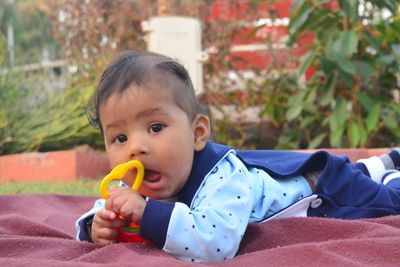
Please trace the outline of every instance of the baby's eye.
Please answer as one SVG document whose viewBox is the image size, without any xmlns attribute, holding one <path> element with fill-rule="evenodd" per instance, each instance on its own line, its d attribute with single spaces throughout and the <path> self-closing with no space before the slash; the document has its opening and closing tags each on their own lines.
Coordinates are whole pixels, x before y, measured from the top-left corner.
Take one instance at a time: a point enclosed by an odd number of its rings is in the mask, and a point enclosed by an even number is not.
<svg viewBox="0 0 400 267">
<path fill-rule="evenodd" d="M 157 133 L 163 130 L 166 126 L 163 124 L 159 123 L 155 123 L 151 125 L 149 129 L 149 133 Z"/>
<path fill-rule="evenodd" d="M 113 139 L 113 143 L 114 142 L 118 144 L 120 144 L 126 142 L 128 138 L 127 137 L 127 136 L 122 134 L 117 136 Z"/>
</svg>

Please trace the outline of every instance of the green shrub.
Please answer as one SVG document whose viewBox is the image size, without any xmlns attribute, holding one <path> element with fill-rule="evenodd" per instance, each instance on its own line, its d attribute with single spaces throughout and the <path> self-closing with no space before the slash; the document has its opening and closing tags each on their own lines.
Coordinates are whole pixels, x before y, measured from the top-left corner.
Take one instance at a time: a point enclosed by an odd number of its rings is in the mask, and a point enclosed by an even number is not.
<svg viewBox="0 0 400 267">
<path fill-rule="evenodd" d="M 2 76 L 0 82 L 0 154 L 7 154 L 19 152 L 41 151 L 45 151 L 69 149 L 82 144 L 87 144 L 95 148 L 103 148 L 101 137 L 96 129 L 89 125 L 86 116 L 86 104 L 93 90 L 92 86 L 83 84 L 78 84 L 59 92 L 42 90 L 34 85 L 37 80 L 18 78 L 18 74 L 13 73 Z"/>
<path fill-rule="evenodd" d="M 400 101 L 398 96 L 400 88 L 400 5 L 397 0 L 381 1 L 377 0 L 361 1 L 352 0 L 326 1 L 307 1 L 299 0 L 294 3 L 289 25 L 289 34 L 293 43 L 298 41 L 300 36 L 305 33 L 312 33 L 314 38 L 302 60 L 297 72 L 300 76 L 311 66 L 316 70 L 311 79 L 304 88 L 299 90 L 289 98 L 286 116 L 287 122 L 281 143 L 294 143 L 299 139 L 308 147 L 328 146 L 335 147 L 374 147 L 395 146 L 400 144 Z M 384 19 L 381 14 L 384 10 L 387 15 Z"/>
<path fill-rule="evenodd" d="M 299 65 L 294 71 L 280 65 L 279 61 L 270 63 L 264 71 L 256 72 L 256 78 L 246 83 L 245 88 L 232 100 L 224 88 L 220 89 L 230 104 L 235 106 L 234 112 L 236 116 L 232 120 L 230 114 L 223 114 L 222 119 L 213 119 L 216 139 L 239 148 L 267 148 L 288 149 L 328 147 L 387 147 L 400 146 L 400 2 L 396 0 L 381 1 L 377 0 L 340 0 L 336 1 L 324 0 L 309 1 L 298 0 L 293 2 L 288 29 L 288 53 L 293 53 L 288 59 L 287 66 Z M 242 110 L 256 106 L 261 107 L 255 127 L 250 127 L 244 123 L 246 114 Z M 307 51 L 300 59 L 295 53 L 296 47 L 300 46 Z M 273 59 L 280 55 L 271 46 L 269 52 Z M 302 38 L 305 34 L 313 37 L 311 42 L 304 43 L 308 38 Z M 266 36 L 266 45 L 271 43 L 270 36 Z M 263 126 L 260 122 L 265 122 L 268 126 Z M 385 18 L 379 15 L 385 12 Z M 250 34 L 255 34 L 260 27 Z M 255 0 L 256 3 L 267 2 Z M 303 79 L 306 73 L 308 79 Z"/>
<path fill-rule="evenodd" d="M 78 84 L 64 90 L 47 90 L 40 87 L 41 81 L 38 77 L 28 78 L 17 72 L 9 71 L 0 75 L 0 154 L 8 154 L 20 152 L 43 151 L 69 149 L 81 144 L 88 144 L 95 148 L 102 148 L 102 141 L 98 131 L 88 124 L 85 108 L 87 102 L 93 90 L 92 85 Z"/>
</svg>

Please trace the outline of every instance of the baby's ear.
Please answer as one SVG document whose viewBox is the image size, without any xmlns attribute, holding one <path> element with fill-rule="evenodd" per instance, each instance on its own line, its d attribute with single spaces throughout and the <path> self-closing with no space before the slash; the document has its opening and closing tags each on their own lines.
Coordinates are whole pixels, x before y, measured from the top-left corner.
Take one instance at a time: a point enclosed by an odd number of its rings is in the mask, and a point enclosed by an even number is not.
<svg viewBox="0 0 400 267">
<path fill-rule="evenodd" d="M 194 135 L 195 141 L 194 139 L 195 151 L 201 151 L 205 146 L 206 145 L 210 135 L 210 128 L 211 130 L 209 118 L 206 115 L 202 114 L 198 114 L 193 122 L 193 127 Z"/>
</svg>

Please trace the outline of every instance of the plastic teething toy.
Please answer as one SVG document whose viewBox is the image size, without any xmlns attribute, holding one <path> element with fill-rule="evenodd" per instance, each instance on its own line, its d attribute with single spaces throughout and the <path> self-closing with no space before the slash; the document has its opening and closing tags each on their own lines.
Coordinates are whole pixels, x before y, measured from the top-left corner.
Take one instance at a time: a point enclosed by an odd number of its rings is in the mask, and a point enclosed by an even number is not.
<svg viewBox="0 0 400 267">
<path fill-rule="evenodd" d="M 137 191 L 140 187 L 142 183 L 144 175 L 144 168 L 141 162 L 136 160 L 132 160 L 125 163 L 120 164 L 113 168 L 109 174 L 104 177 L 100 185 L 99 189 L 102 197 L 106 200 L 109 196 L 109 193 L 107 189 L 107 186 L 111 180 L 119 180 L 123 178 L 129 169 L 136 168 L 137 173 L 132 187 L 133 190 Z M 132 223 L 128 226 L 120 228 L 120 232 L 117 238 L 117 242 L 135 242 L 146 243 L 150 242 L 140 236 L 140 226 Z"/>
</svg>

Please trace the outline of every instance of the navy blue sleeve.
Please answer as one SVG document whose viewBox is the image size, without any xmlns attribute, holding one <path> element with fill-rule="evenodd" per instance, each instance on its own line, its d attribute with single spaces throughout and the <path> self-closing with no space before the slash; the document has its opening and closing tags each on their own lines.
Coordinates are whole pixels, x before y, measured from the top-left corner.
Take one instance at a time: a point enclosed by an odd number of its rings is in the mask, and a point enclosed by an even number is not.
<svg viewBox="0 0 400 267">
<path fill-rule="evenodd" d="M 151 241 L 159 247 L 163 249 L 166 239 L 166 237 L 171 215 L 174 208 L 174 204 L 149 199 L 146 205 L 143 216 L 141 224 L 141 236 L 147 240 Z"/>
<path fill-rule="evenodd" d="M 78 231 L 77 235 L 77 239 L 83 241 L 93 242 L 91 235 L 91 228 L 93 220 L 94 215 L 95 214 L 91 215 L 78 221 L 77 223 L 79 226 L 80 231 Z"/>
</svg>

